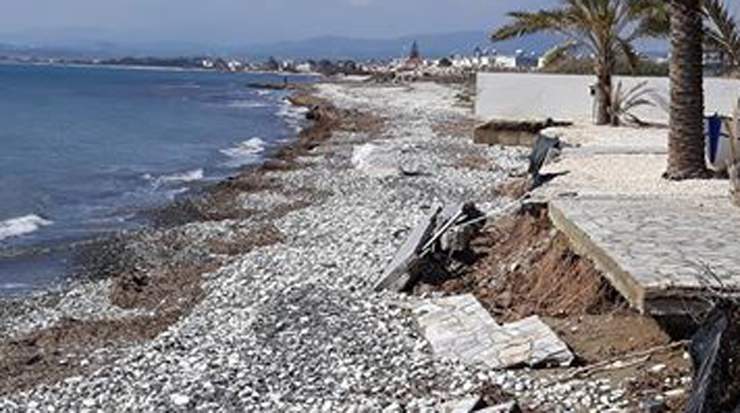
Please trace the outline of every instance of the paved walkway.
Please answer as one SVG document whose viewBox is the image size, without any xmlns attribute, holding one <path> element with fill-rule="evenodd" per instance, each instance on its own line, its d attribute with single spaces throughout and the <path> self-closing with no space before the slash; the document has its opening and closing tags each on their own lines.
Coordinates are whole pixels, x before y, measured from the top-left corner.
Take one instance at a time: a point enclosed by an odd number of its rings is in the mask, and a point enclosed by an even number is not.
<svg viewBox="0 0 740 413">
<path fill-rule="evenodd" d="M 725 180 L 669 182 L 659 177 L 665 168 L 666 155 L 655 152 L 656 144 L 665 139 L 665 130 L 598 127 L 583 127 L 572 130 L 562 129 L 548 131 L 574 146 L 564 151 L 562 160 L 546 167 L 544 171 L 548 173 L 563 174 L 537 191 L 535 196 L 550 203 L 553 222 L 570 237 L 577 249 L 594 260 L 605 272 L 614 286 L 638 309 L 652 313 L 684 313 L 696 303 L 696 293 L 706 290 L 707 285 L 740 291 L 740 256 L 737 252 L 740 235 L 740 209 L 733 207 L 728 197 L 729 183 Z M 641 142 L 637 136 L 642 133 L 645 139 Z M 719 281 L 709 274 L 707 270 L 716 275 Z"/>
</svg>

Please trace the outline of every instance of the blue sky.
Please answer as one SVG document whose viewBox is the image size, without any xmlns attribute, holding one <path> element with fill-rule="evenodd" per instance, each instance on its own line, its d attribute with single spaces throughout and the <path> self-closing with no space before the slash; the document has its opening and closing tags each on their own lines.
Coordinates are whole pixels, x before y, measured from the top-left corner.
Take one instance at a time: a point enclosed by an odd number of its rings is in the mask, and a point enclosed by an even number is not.
<svg viewBox="0 0 740 413">
<path fill-rule="evenodd" d="M 487 29 L 502 21 L 505 12 L 517 8 L 537 8 L 554 4 L 555 0 L 0 0 L 0 41 L 68 42 L 80 39 L 93 39 L 123 43 L 160 42 L 190 42 L 204 44 L 246 44 L 300 39 L 324 35 L 341 35 L 355 37 L 394 37 L 407 34 L 430 33 Z"/>
</svg>

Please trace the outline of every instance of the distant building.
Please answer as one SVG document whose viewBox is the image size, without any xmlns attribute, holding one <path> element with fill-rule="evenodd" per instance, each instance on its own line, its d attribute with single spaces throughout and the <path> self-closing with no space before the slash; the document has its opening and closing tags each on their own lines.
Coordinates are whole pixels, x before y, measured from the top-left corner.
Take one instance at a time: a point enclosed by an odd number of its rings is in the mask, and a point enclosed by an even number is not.
<svg viewBox="0 0 740 413">
<path fill-rule="evenodd" d="M 502 69 L 526 69 L 538 67 L 540 60 L 538 57 L 528 56 L 522 53 L 519 53 L 513 56 L 509 55 L 500 55 L 494 56 L 492 66 Z"/>
<path fill-rule="evenodd" d="M 242 71 L 244 66 L 242 62 L 235 60 L 229 60 L 226 65 L 228 69 L 229 72 L 235 72 Z"/>
<path fill-rule="evenodd" d="M 314 64 L 311 62 L 305 62 L 298 64 L 295 66 L 295 70 L 300 73 L 311 73 L 315 71 Z"/>
</svg>

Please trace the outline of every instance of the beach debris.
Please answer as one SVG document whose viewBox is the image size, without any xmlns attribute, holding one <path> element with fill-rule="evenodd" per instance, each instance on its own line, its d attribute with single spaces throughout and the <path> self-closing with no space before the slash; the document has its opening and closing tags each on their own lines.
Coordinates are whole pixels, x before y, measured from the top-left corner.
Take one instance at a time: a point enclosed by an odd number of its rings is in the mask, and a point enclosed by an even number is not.
<svg viewBox="0 0 740 413">
<path fill-rule="evenodd" d="M 721 301 L 708 316 L 693 338 L 689 350 L 694 365 L 695 375 L 693 381 L 691 394 L 685 412 L 690 413 L 709 413 L 729 411 L 738 411 L 740 407 L 740 356 L 740 352 L 737 348 L 737 341 L 740 336 L 740 309 L 737 304 L 726 301 Z"/>
<path fill-rule="evenodd" d="M 394 154 L 391 150 L 375 144 L 368 143 L 354 147 L 351 162 L 355 169 L 363 172 L 369 176 L 380 178 L 398 176 L 403 174 L 396 161 Z"/>
<path fill-rule="evenodd" d="M 536 315 L 513 323 L 499 325 L 482 306 L 472 294 L 456 296 L 427 300 L 413 310 L 422 332 L 437 356 L 473 365 L 482 365 L 495 369 L 504 369 L 525 366 L 533 367 L 548 366 L 568 367 L 574 360 L 574 356 L 563 341 Z"/>
<path fill-rule="evenodd" d="M 477 396 L 473 396 L 463 399 L 450 401 L 440 406 L 440 411 L 444 413 L 469 413 L 474 411 L 482 407 L 482 403 L 481 397 Z"/>
<path fill-rule="evenodd" d="M 667 408 L 665 400 L 656 398 L 652 398 L 643 400 L 639 403 L 640 411 L 646 413 L 661 413 L 665 412 Z"/>
<path fill-rule="evenodd" d="M 463 254 L 469 251 L 470 243 L 475 235 L 483 228 L 485 221 L 481 219 L 485 215 L 475 205 L 471 203 L 455 205 L 453 209 L 447 209 L 442 211 L 441 215 L 443 222 L 448 222 L 449 225 L 439 238 L 441 251 L 450 255 L 454 256 L 458 254 Z M 479 220 L 473 224 L 472 220 Z"/>
<path fill-rule="evenodd" d="M 532 178 L 534 186 L 540 186 L 547 178 L 540 174 L 541 168 L 555 157 L 562 150 L 562 144 L 559 138 L 554 138 L 541 135 L 538 135 L 532 150 L 529 156 L 529 169 L 528 171 Z"/>
<path fill-rule="evenodd" d="M 505 403 L 503 403 L 492 406 L 487 407 L 476 411 L 476 413 L 516 413 L 520 411 L 518 404 L 514 399 Z"/>
<path fill-rule="evenodd" d="M 572 126 L 571 122 L 554 121 L 553 119 L 548 119 L 544 121 L 524 121 L 502 120 L 493 120 L 475 128 L 473 134 L 474 143 L 480 144 L 514 146 L 526 146 L 530 147 L 534 146 L 541 130 L 552 127 L 561 127 Z"/>
<path fill-rule="evenodd" d="M 375 286 L 375 291 L 390 290 L 400 292 L 412 287 L 426 272 L 448 273 L 446 269 L 456 265 L 456 258 L 467 251 L 471 240 L 474 236 L 485 224 L 484 214 L 472 203 L 452 203 L 443 208 L 438 208 L 432 213 L 423 219 L 411 232 L 404 243 L 383 273 L 380 280 Z"/>
<path fill-rule="evenodd" d="M 267 83 L 251 82 L 246 84 L 246 87 L 251 89 L 274 90 L 294 90 L 299 89 L 303 86 L 285 81 L 282 83 Z"/>
<path fill-rule="evenodd" d="M 433 231 L 433 226 L 440 209 L 438 209 L 421 220 L 411 232 L 386 269 L 380 280 L 375 286 L 376 291 L 388 290 L 397 291 L 402 291 L 408 287 L 412 282 L 412 278 L 415 274 L 414 268 L 420 259 L 420 254 L 423 244 Z"/>
</svg>

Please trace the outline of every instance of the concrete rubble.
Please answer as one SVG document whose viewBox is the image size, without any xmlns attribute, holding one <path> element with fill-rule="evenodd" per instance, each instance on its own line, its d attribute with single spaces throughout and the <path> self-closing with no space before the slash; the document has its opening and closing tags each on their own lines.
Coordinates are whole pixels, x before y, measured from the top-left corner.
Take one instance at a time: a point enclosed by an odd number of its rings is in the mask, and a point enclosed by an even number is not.
<svg viewBox="0 0 740 413">
<path fill-rule="evenodd" d="M 450 257 L 466 250 L 471 239 L 484 224 L 483 215 L 473 204 L 452 203 L 443 208 L 438 208 L 428 216 L 423 218 L 410 233 L 403 244 L 385 270 L 379 282 L 375 286 L 376 291 L 389 290 L 399 292 L 406 290 L 422 277 L 425 270 L 432 268 L 445 272 L 445 268 L 450 262 Z"/>
<path fill-rule="evenodd" d="M 444 413 L 469 413 L 474 411 L 482 404 L 480 397 L 476 396 L 471 397 L 460 400 L 451 401 L 444 404 L 440 407 L 440 411 Z"/>
<path fill-rule="evenodd" d="M 472 295 L 463 295 L 425 301 L 417 307 L 413 311 L 425 337 L 430 343 L 437 356 L 459 361 L 474 365 L 483 365 L 495 369 L 502 369 L 523 366 L 535 367 L 544 365 L 566 367 L 572 364 L 574 356 L 567 347 L 548 326 L 535 316 L 514 323 L 499 325 Z"/>
</svg>

